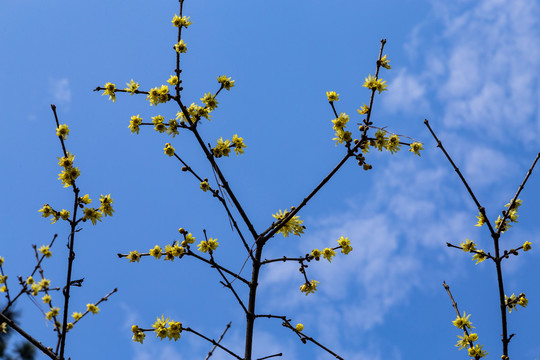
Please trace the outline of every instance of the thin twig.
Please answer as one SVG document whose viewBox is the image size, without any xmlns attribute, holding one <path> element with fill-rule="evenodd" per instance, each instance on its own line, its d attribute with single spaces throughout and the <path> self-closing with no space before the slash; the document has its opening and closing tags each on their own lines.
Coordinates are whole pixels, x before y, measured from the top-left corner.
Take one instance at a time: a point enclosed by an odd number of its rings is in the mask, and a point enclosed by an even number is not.
<svg viewBox="0 0 540 360">
<path fill-rule="evenodd" d="M 208 360 L 213 354 L 217 346 L 217 344 L 219 344 L 228 330 L 231 326 L 231 322 L 229 322 L 226 327 L 225 329 L 218 340 L 216 345 L 212 348 L 206 357 L 205 360 Z"/>
</svg>

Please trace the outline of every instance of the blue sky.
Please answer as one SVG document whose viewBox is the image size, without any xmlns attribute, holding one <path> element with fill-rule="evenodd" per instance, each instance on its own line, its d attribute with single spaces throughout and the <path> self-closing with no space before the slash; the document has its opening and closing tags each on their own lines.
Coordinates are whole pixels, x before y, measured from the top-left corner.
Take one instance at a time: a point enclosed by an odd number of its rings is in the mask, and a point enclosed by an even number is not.
<svg viewBox="0 0 540 360">
<path fill-rule="evenodd" d="M 182 58 L 185 102 L 198 102 L 205 92 L 217 90 L 216 76 L 226 74 L 236 80 L 236 87 L 219 95 L 219 106 L 211 123 L 205 122 L 199 129 L 208 143 L 238 133 L 247 143 L 245 156 L 220 159 L 220 165 L 259 232 L 268 227 L 274 212 L 298 204 L 343 156 L 343 148 L 333 146 L 332 113 L 324 93 L 332 89 L 341 95 L 336 109 L 350 114 L 352 124 L 361 120 L 355 110 L 369 99 L 369 92 L 361 86 L 366 76 L 374 73 L 380 38 L 387 38 L 385 50 L 393 69 L 380 72 L 390 89 L 374 99 L 373 123 L 424 142 L 422 158 L 405 151 L 392 156 L 372 151 L 367 159 L 375 168 L 367 173 L 350 161 L 300 214 L 307 228 L 303 237 L 276 237 L 265 249 L 264 257 L 298 256 L 334 243 L 341 234 L 349 237 L 355 250 L 348 256 L 309 265 L 309 277 L 321 281 L 317 294 L 306 297 L 297 290 L 303 281 L 296 264 L 271 264 L 262 272 L 258 308 L 262 312 L 284 314 L 305 325 L 306 332 L 348 359 L 443 359 L 468 358 L 454 347 L 459 332 L 450 324 L 456 315 L 441 284 L 444 279 L 450 286 L 461 310 L 472 314 L 471 319 L 490 358 L 500 358 L 500 330 L 495 269 L 489 261 L 475 266 L 466 253 L 446 248 L 446 241 L 456 244 L 468 238 L 492 252 L 492 244 L 487 229 L 474 227 L 477 211 L 468 194 L 422 123 L 427 117 L 493 220 L 513 196 L 540 147 L 540 5 L 533 0 L 427 1 L 401 2 L 327 1 L 185 1 L 185 13 L 194 23 L 183 35 L 189 50 Z M 174 68 L 175 30 L 169 21 L 178 10 L 176 1 L 97 1 L 86 3 L 57 0 L 45 4 L 27 0 L 0 4 L 0 97 L 2 101 L 0 182 L 4 190 L 0 232 L 0 255 L 6 259 L 4 267 L 14 290 L 16 275 L 26 276 L 34 265 L 31 244 L 47 244 L 56 232 L 60 237 L 44 269 L 55 285 L 64 282 L 67 226 L 42 219 L 37 211 L 45 202 L 59 208 L 70 207 L 72 194 L 57 179 L 60 148 L 49 103 L 57 104 L 60 122 L 69 124 L 71 132 L 67 145 L 82 173 L 77 185 L 93 199 L 111 193 L 116 214 L 95 226 L 85 224 L 77 239 L 75 277 L 85 277 L 84 288 L 74 290 L 70 308 L 77 312 L 118 286 L 119 292 L 102 305 L 100 314 L 86 318 L 69 334 L 68 354 L 74 359 L 117 358 L 137 360 L 186 359 L 204 356 L 211 347 L 186 333 L 177 343 L 161 342 L 149 335 L 144 345 L 131 342 L 131 324 L 148 327 L 161 313 L 216 338 L 229 320 L 233 323 L 224 343 L 241 353 L 245 319 L 232 296 L 219 285 L 217 272 L 188 258 L 169 263 L 146 258 L 137 265 L 117 258 L 116 252 L 142 251 L 177 240 L 180 225 L 201 239 L 203 229 L 221 242 L 216 256 L 233 269 L 240 269 L 244 259 L 237 256 L 240 248 L 220 205 L 199 189 L 196 180 L 179 170 L 178 163 L 163 154 L 164 143 L 171 142 L 179 154 L 205 177 L 213 177 L 194 141 L 185 132 L 173 139 L 145 127 L 137 137 L 127 129 L 131 115 L 172 117 L 177 110 L 172 103 L 151 108 L 144 98 L 119 93 L 115 104 L 91 90 L 110 81 L 121 87 L 133 77 L 145 89 L 166 83 Z M 538 262 L 540 178 L 536 170 L 523 190 L 519 222 L 502 237 L 502 248 L 512 248 L 531 240 L 534 250 L 504 262 L 506 294 L 527 293 L 530 306 L 509 315 L 511 358 L 532 359 L 540 357 L 537 339 L 540 295 Z M 256 322 L 256 357 L 283 351 L 285 359 L 331 359 L 312 345 L 303 345 L 277 321 L 263 320 Z M 25 298 L 16 307 L 22 311 L 21 325 L 46 344 L 54 342 L 54 334 L 38 308 Z M 214 359 L 227 358 L 218 351 Z"/>
</svg>

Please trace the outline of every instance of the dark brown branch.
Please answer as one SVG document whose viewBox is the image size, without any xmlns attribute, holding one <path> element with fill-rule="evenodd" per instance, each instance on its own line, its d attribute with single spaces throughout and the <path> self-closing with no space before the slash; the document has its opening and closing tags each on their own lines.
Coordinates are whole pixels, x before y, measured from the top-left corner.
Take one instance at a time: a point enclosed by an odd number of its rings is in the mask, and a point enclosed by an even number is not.
<svg viewBox="0 0 540 360">
<path fill-rule="evenodd" d="M 33 345 L 45 354 L 45 355 L 54 360 L 59 360 L 59 358 L 53 353 L 51 348 L 48 348 L 27 333 L 18 326 L 10 319 L 2 313 L 0 313 L 0 319 L 17 332 Z"/>
<path fill-rule="evenodd" d="M 311 337 L 308 336 L 297 330 L 292 326 L 288 320 L 284 320 L 286 321 L 282 324 L 285 327 L 290 329 L 299 335 L 300 339 L 304 344 L 308 341 L 312 342 L 313 343 L 333 356 L 337 359 L 344 360 L 344 359 L 334 352 Z"/>
<path fill-rule="evenodd" d="M 232 285 L 217 265 L 211 253 L 210 254 L 211 257 L 210 261 L 212 265 L 219 273 L 223 279 L 224 279 L 225 283 L 221 282 L 222 285 L 230 289 L 233 294 L 238 302 L 240 306 L 241 306 L 245 313 L 247 313 L 247 309 Z"/>
<path fill-rule="evenodd" d="M 532 171 L 534 168 L 537 162 L 540 157 L 540 153 L 538 153 L 535 159 L 529 169 L 524 179 L 518 189 L 515 195 L 510 203 L 510 205 L 507 211 L 504 211 L 504 215 L 502 220 L 497 230 L 497 234 L 500 235 L 501 232 L 505 225 L 506 220 L 509 218 L 510 214 L 510 210 L 514 208 L 516 202 L 528 179 L 532 173 Z"/>
<path fill-rule="evenodd" d="M 228 217 L 232 223 L 234 228 L 239 235 L 241 239 L 243 244 L 251 258 L 253 259 L 252 251 L 249 247 L 238 225 L 229 208 L 226 203 L 225 199 L 219 195 L 219 192 L 210 189 L 214 197 L 216 197 L 221 203 L 225 209 L 227 213 Z M 203 182 L 203 179 L 183 160 L 174 152 L 174 156 L 185 166 L 181 170 L 190 172 L 199 182 Z"/>
<path fill-rule="evenodd" d="M 183 328 L 182 326 L 182 330 L 193 333 L 194 334 L 213 344 L 215 346 L 225 351 L 236 358 L 240 360 L 244 359 L 227 348 L 223 346 L 218 342 L 217 342 L 213 339 L 211 339 L 196 331 L 188 327 L 189 328 Z"/>
</svg>

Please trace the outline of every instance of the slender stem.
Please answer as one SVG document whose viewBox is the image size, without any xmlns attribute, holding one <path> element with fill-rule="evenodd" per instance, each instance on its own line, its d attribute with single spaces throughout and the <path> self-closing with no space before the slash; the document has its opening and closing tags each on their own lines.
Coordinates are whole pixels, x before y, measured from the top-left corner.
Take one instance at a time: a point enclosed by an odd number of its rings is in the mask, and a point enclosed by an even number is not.
<svg viewBox="0 0 540 360">
<path fill-rule="evenodd" d="M 206 360 L 208 360 L 213 354 L 213 353 L 217 347 L 217 344 L 219 344 L 228 330 L 231 326 L 231 322 L 229 322 L 226 327 L 225 329 L 218 340 L 217 343 L 208 354 L 205 359 Z"/>
<path fill-rule="evenodd" d="M 248 228 L 252 235 L 254 239 L 258 239 L 258 235 L 256 231 L 249 218 L 243 209 L 240 203 L 233 192 L 210 151 L 209 151 L 197 130 L 195 126 L 192 126 L 191 129 L 208 160 L 211 164 L 221 182 L 223 187 L 227 192 L 237 210 L 240 214 L 244 222 Z"/>
<path fill-rule="evenodd" d="M 253 337 L 254 323 L 256 318 L 255 313 L 256 298 L 258 282 L 259 273 L 261 265 L 262 250 L 264 246 L 264 243 L 262 239 L 258 239 L 256 243 L 257 243 L 255 254 L 255 258 L 252 262 L 252 279 L 250 283 L 250 289 L 248 303 L 248 310 L 246 314 L 246 330 L 245 351 L 245 355 L 244 360 L 251 360 L 252 356 Z"/>
<path fill-rule="evenodd" d="M 225 347 L 220 344 L 214 340 L 209 338 L 198 332 L 188 327 L 189 328 L 183 328 L 182 326 L 182 330 L 193 333 L 194 334 L 202 338 L 225 351 L 236 358 L 240 360 L 244 360 L 241 357 Z"/>
</svg>

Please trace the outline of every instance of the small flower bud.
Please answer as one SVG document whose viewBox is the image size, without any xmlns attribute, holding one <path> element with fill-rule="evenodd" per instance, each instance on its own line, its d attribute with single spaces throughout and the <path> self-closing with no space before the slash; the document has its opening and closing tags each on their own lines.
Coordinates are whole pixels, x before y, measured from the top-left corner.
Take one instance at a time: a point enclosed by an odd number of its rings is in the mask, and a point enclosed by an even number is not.
<svg viewBox="0 0 540 360">
<path fill-rule="evenodd" d="M 184 171 L 188 171 L 188 167 L 185 166 L 181 168 L 181 171 L 186 172 Z"/>
<path fill-rule="evenodd" d="M 360 125 L 362 126 L 359 126 L 359 131 L 364 131 L 365 128 L 364 125 Z"/>
</svg>

